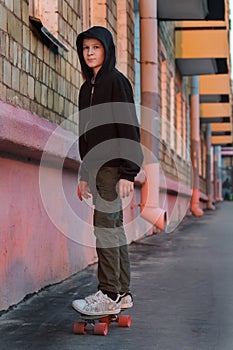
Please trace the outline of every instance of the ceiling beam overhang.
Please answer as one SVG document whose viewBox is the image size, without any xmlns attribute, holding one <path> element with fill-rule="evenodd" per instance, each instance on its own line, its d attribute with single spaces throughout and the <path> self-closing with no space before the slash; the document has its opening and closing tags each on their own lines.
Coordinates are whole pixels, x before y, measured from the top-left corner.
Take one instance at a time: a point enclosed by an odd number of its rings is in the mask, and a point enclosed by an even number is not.
<svg viewBox="0 0 233 350">
<path fill-rule="evenodd" d="M 204 75 L 199 77 L 199 91 L 200 95 L 212 95 L 210 94 L 217 95 L 229 95 L 230 93 L 230 78 L 229 74 L 221 74 L 217 75 Z"/>
<path fill-rule="evenodd" d="M 225 0 L 194 0 L 190 1 L 184 0 L 176 0 L 174 5 L 174 0 L 158 0 L 158 19 L 163 20 L 168 20 L 172 21 L 177 20 L 224 20 L 225 12 Z"/>
<path fill-rule="evenodd" d="M 217 74 L 215 75 L 200 75 L 199 78 L 199 85 L 200 103 L 208 103 L 225 102 L 229 102 L 230 100 L 231 89 L 230 86 L 230 75 L 228 74 Z"/>
<path fill-rule="evenodd" d="M 232 123 L 212 123 L 211 125 L 211 129 L 212 133 L 221 132 L 232 132 Z"/>
<path fill-rule="evenodd" d="M 227 28 L 221 29 L 199 28 L 185 28 L 183 29 L 179 28 L 175 30 L 175 56 L 177 65 L 182 75 L 228 74 L 229 68 L 228 70 L 229 58 L 229 34 Z"/>
<path fill-rule="evenodd" d="M 203 118 L 209 118 L 207 117 L 216 118 L 227 117 L 231 117 L 231 104 L 229 103 L 201 103 L 200 106 L 200 117 Z"/>
<path fill-rule="evenodd" d="M 225 145 L 232 144 L 233 140 L 232 135 L 228 135 L 226 136 L 213 136 L 211 137 L 211 141 L 212 145 Z"/>
</svg>

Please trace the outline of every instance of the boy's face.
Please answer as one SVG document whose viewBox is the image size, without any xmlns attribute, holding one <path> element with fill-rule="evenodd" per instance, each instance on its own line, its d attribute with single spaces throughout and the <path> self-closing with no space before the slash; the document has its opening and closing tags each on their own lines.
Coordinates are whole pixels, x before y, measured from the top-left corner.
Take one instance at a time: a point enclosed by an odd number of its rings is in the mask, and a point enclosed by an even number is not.
<svg viewBox="0 0 233 350">
<path fill-rule="evenodd" d="M 85 38 L 83 41 L 83 55 L 85 62 L 88 66 L 89 67 L 93 69 L 94 75 L 96 75 L 102 66 L 104 62 L 105 54 L 104 48 L 101 42 L 98 40 L 94 38 Z"/>
</svg>

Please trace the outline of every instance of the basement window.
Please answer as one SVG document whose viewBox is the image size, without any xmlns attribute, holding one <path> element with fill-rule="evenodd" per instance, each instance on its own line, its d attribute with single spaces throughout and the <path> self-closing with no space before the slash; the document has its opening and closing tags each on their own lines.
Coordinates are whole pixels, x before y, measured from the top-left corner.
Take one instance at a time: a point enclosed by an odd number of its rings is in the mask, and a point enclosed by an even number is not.
<svg viewBox="0 0 233 350">
<path fill-rule="evenodd" d="M 29 0 L 29 15 L 30 25 L 31 29 L 37 37 L 39 37 L 42 42 L 53 50 L 56 54 L 62 54 L 64 50 L 66 53 L 70 50 L 57 38 L 58 32 L 58 0 L 52 0 L 48 1 L 44 0 Z"/>
</svg>

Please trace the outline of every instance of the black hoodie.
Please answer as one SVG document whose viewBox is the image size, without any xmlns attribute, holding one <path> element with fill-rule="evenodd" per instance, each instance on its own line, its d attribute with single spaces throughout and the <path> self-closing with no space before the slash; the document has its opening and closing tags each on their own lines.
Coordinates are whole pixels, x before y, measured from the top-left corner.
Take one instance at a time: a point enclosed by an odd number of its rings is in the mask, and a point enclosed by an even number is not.
<svg viewBox="0 0 233 350">
<path fill-rule="evenodd" d="M 115 67 L 116 62 L 115 47 L 111 33 L 105 27 L 95 26 L 78 35 L 76 44 L 82 71 L 86 80 L 81 87 L 79 97 L 79 148 L 81 159 L 83 160 L 80 173 L 81 179 L 88 181 L 88 172 L 92 169 L 97 169 L 102 166 L 119 167 L 119 177 L 132 181 L 139 171 L 142 163 L 143 157 L 140 142 L 139 128 L 135 108 L 132 88 L 128 79 L 120 72 Z M 94 84 L 92 82 L 93 70 L 87 66 L 84 60 L 83 53 L 83 38 L 94 38 L 99 40 L 103 44 L 105 52 L 105 57 L 103 65 L 96 75 Z"/>
</svg>

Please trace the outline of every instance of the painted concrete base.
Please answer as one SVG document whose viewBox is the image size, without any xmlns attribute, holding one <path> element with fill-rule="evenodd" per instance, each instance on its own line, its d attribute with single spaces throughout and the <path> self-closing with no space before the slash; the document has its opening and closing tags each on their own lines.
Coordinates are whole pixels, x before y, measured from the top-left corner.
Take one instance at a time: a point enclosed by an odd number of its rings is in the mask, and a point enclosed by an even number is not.
<svg viewBox="0 0 233 350">
<path fill-rule="evenodd" d="M 96 261 L 95 239 L 93 234 L 92 219 L 93 208 L 91 202 L 80 202 L 77 197 L 77 184 L 79 161 L 77 147 L 73 147 L 78 137 L 62 129 L 55 133 L 56 126 L 24 110 L 0 102 L 0 172 L 1 176 L 0 187 L 0 245 L 1 249 L 0 260 L 0 312 L 21 301 L 27 294 L 34 293 L 46 286 L 61 281 Z M 141 218 L 140 213 L 141 193 L 140 180 L 132 197 L 123 202 L 125 218 L 125 226 L 128 242 L 140 239 L 146 235 L 151 234 L 155 231 L 155 227 Z M 170 233 L 180 223 L 187 212 L 189 205 L 187 190 L 182 188 L 178 196 L 166 193 L 166 188 L 174 192 L 179 186 L 167 179 L 165 189 L 160 195 L 159 201 L 160 207 L 168 211 L 169 229 Z M 52 163 L 40 163 L 48 140 L 51 140 L 52 134 L 52 142 L 48 150 Z M 58 167 L 56 163 L 57 159 L 65 161 L 65 167 Z"/>
<path fill-rule="evenodd" d="M 62 280 L 87 266 L 87 265 L 96 261 L 96 253 L 94 247 L 86 247 L 78 243 L 78 237 L 82 231 L 82 226 L 76 227 L 77 241 L 72 240 L 63 233 L 58 230 L 48 215 L 42 202 L 39 185 L 39 167 L 36 165 L 24 163 L 14 160 L 0 158 L 0 171 L 1 175 L 0 190 L 1 195 L 0 214 L 0 244 L 1 248 L 0 263 L 0 310 L 7 309 L 9 306 L 17 303 L 24 298 L 27 294 L 35 292 L 45 286 Z M 55 196 L 51 201 L 58 212 L 62 214 L 62 204 Z M 75 174 L 67 174 L 71 188 L 75 188 L 76 182 L 76 178 Z M 56 175 L 54 169 L 48 169 L 52 178 Z M 69 223 L 64 216 L 63 219 L 68 228 Z M 79 204 L 76 199 L 75 209 L 78 210 Z"/>
<path fill-rule="evenodd" d="M 62 179 L 62 192 L 59 188 L 58 181 L 61 172 L 53 168 L 42 169 L 48 178 L 46 185 L 42 184 L 39 164 L 26 163 L 15 159 L 0 158 L 0 170 L 1 174 L 0 191 L 1 195 L 0 214 L 0 244 L 2 253 L 0 257 L 0 310 L 5 310 L 21 301 L 28 294 L 33 293 L 48 285 L 61 281 L 92 263 L 96 261 L 95 241 L 92 229 L 92 207 L 87 203 L 79 201 L 76 194 L 77 180 L 77 175 L 75 171 L 63 170 Z M 132 208 L 132 204 L 140 201 L 140 187 L 134 193 L 134 197 L 124 202 L 125 222 L 127 237 L 129 243 L 154 232 L 153 226 L 141 218 L 139 207 Z M 168 202 L 168 214 L 173 219 L 177 226 L 186 214 L 187 206 L 187 199 L 179 200 L 179 206 L 172 195 Z"/>
</svg>

